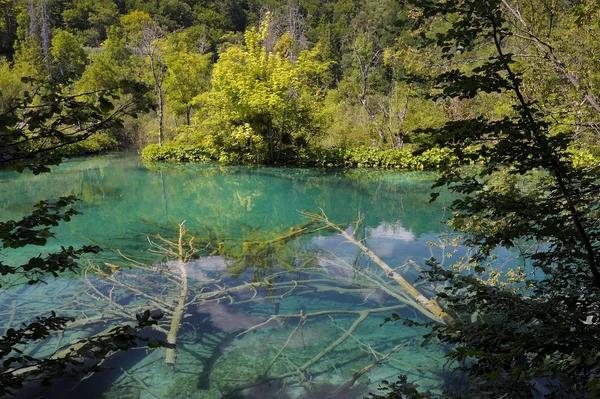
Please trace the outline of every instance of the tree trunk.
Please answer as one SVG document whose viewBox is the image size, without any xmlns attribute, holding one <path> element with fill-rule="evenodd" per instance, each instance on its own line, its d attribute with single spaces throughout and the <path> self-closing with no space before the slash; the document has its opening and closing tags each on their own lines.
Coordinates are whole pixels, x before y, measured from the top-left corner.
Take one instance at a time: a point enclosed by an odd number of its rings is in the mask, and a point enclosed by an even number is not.
<svg viewBox="0 0 600 399">
<path fill-rule="evenodd" d="M 159 121 L 158 136 L 158 145 L 162 146 L 163 141 L 164 117 L 164 97 L 162 87 L 162 76 L 160 76 L 156 68 L 156 61 L 153 54 L 149 54 L 150 66 L 156 90 L 158 102 L 158 117 Z"/>
<path fill-rule="evenodd" d="M 161 85 L 157 85 L 157 93 L 159 102 L 158 103 L 159 130 L 158 131 L 158 146 L 162 146 L 164 134 L 164 101 L 162 87 Z"/>
<path fill-rule="evenodd" d="M 369 106 L 367 101 L 368 81 L 370 73 L 370 69 L 374 64 L 383 50 L 379 49 L 376 50 L 368 61 L 363 60 L 358 49 L 354 44 L 354 52 L 361 76 L 361 83 L 360 81 L 361 89 L 360 102 L 370 120 L 374 126 L 382 144 L 387 144 L 387 139 L 381 126 L 373 112 Z"/>
<path fill-rule="evenodd" d="M 177 342 L 177 335 L 184 315 L 187 308 L 186 301 L 188 290 L 187 272 L 184 261 L 178 259 L 178 265 L 181 276 L 182 283 L 177 306 L 173 314 L 169 331 L 167 338 L 167 342 L 173 347 L 168 347 L 166 351 L 165 364 L 175 364 L 176 360 L 176 352 L 174 347 Z M 181 243 L 181 236 L 180 241 Z"/>
<path fill-rule="evenodd" d="M 47 8 L 47 2 L 44 0 L 42 0 L 40 14 L 41 12 L 41 32 L 40 30 L 41 44 L 42 52 L 44 56 L 47 65 L 49 68 L 51 62 L 49 50 L 50 48 L 50 31 L 49 14 Z"/>
</svg>

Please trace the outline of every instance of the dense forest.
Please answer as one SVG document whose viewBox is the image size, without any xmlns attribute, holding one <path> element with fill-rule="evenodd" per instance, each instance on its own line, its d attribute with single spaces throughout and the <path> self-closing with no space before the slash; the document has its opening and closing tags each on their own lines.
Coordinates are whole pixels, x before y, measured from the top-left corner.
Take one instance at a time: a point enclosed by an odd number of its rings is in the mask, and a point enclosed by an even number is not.
<svg viewBox="0 0 600 399">
<path fill-rule="evenodd" d="M 315 152 L 317 148 L 356 148 L 401 149 L 423 136 L 415 132 L 478 115 L 493 119 L 511 115 L 513 100 L 508 96 L 493 91 L 475 98 L 443 97 L 437 76 L 452 69 L 473 70 L 493 49 L 488 43 L 462 55 L 459 47 L 451 59 L 443 54 L 443 48 L 429 45 L 426 36 L 444 31 L 451 22 L 443 19 L 424 20 L 421 12 L 400 1 L 195 1 L 117 2 L 107 1 L 3 1 L 1 11 L 1 106 L 4 110 L 12 100 L 36 89 L 34 83 L 22 83 L 23 76 L 47 82 L 69 94 L 84 94 L 122 87 L 126 82 L 144 83 L 149 88 L 144 94 L 152 109 L 135 120 L 126 118 L 124 126 L 106 131 L 72 151 L 93 151 L 118 147 L 143 148 L 149 144 L 176 146 L 178 151 L 149 149 L 148 157 L 246 162 L 279 162 L 308 159 L 325 164 L 361 164 L 392 167 L 413 167 L 399 159 L 409 157 L 410 150 L 397 157 L 364 151 L 355 153 Z M 584 157 L 594 153 L 598 107 L 595 97 L 598 10 L 593 2 L 527 2 L 513 4 L 520 14 L 508 16 L 515 33 L 504 45 L 513 55 L 515 70 L 522 75 L 524 96 L 538 104 L 556 130 L 573 129 L 578 141 L 574 147 L 585 148 Z M 444 154 L 434 153 L 424 164 L 434 163 Z M 121 103 L 133 94 L 122 94 Z"/>
<path fill-rule="evenodd" d="M 7 132 L 0 156 L 0 165 L 42 172 L 65 156 L 116 149 L 138 149 L 148 161 L 217 161 L 225 163 L 360 166 L 406 169 L 437 168 L 440 177 L 435 187 L 448 187 L 456 196 L 450 225 L 463 233 L 475 254 L 451 271 L 432 258 L 425 276 L 447 287 L 437 297 L 447 316 L 440 322 L 426 324 L 432 331 L 425 338 L 453 345 L 449 356 L 473 377 L 470 384 L 446 397 L 525 398 L 547 394 L 551 397 L 596 397 L 600 367 L 598 301 L 600 282 L 599 178 L 600 80 L 600 6 L 596 1 L 544 0 L 408 0 L 186 1 L 182 0 L 128 1 L 0 0 L 0 126 Z M 44 215 L 18 223 L 0 223 L 4 246 L 35 244 L 41 237 L 34 231 L 21 236 L 17 227 L 56 224 L 74 214 L 57 212 L 75 201 L 69 198 L 61 203 L 39 205 Z M 494 249 L 502 246 L 521 253 L 524 267 L 502 277 L 482 278 L 494 260 Z M 431 398 L 431 393 L 421 393 L 404 377 L 388 384 L 384 397 Z M 58 262 L 29 267 L 62 272 L 75 266 Z M 89 247 L 66 255 L 73 258 L 97 249 Z M 19 273 L 19 269 L 3 269 L 2 275 Z M 402 322 L 397 315 L 384 322 Z M 148 313 L 140 324 L 152 322 Z"/>
</svg>

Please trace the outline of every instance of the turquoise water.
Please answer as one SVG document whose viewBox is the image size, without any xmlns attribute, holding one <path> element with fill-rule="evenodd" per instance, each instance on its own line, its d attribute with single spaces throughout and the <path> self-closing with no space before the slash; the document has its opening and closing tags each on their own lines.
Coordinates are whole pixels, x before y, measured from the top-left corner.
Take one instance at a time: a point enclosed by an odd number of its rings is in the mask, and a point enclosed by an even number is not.
<svg viewBox="0 0 600 399">
<path fill-rule="evenodd" d="M 0 302 L 0 329 L 4 330 L 52 310 L 78 320 L 61 336 L 54 336 L 33 349 L 32 355 L 40 356 L 134 318 L 137 311 L 161 308 L 166 314 L 154 335 L 162 340 L 169 329 L 183 292 L 183 318 L 177 334 L 176 364 L 165 364 L 166 349 L 138 349 L 114 356 L 103 365 L 111 368 L 79 383 L 67 382 L 49 390 L 50 397 L 167 398 L 322 398 L 329 397 L 358 398 L 375 389 L 382 379 L 392 380 L 401 373 L 423 387 L 440 390 L 449 377 L 444 367 L 446 348 L 433 344 L 421 348 L 423 330 L 390 323 L 380 326 L 384 318 L 394 314 L 425 322 L 432 317 L 355 246 L 335 231 L 323 230 L 262 246 L 243 243 L 268 241 L 302 228 L 317 230 L 318 224 L 308 226 L 302 211 L 323 212 L 408 280 L 414 283 L 426 258 L 446 255 L 432 244 L 445 229 L 447 195 L 432 204 L 428 204 L 432 176 L 426 173 L 404 173 L 357 170 L 343 171 L 196 165 L 144 165 L 136 156 L 112 155 L 67 161 L 47 175 L 0 173 L 0 214 L 3 221 L 24 216 L 36 201 L 74 194 L 83 200 L 75 207 L 84 213 L 55 229 L 57 237 L 42 249 L 47 252 L 63 245 L 99 244 L 105 251 L 84 261 L 80 275 L 66 275 L 41 285 L 16 287 L 4 290 Z M 168 241 L 177 242 L 178 225 L 184 222 L 197 253 L 183 264 L 167 254 Z M 18 253 L 3 253 L 7 260 L 18 260 L 37 255 L 41 248 L 29 248 Z M 436 289 L 417 281 L 417 288 L 428 297 Z M 364 373 L 351 384 L 356 372 L 366 369 Z M 182 272 L 187 274 L 185 290 L 182 284 Z"/>
</svg>

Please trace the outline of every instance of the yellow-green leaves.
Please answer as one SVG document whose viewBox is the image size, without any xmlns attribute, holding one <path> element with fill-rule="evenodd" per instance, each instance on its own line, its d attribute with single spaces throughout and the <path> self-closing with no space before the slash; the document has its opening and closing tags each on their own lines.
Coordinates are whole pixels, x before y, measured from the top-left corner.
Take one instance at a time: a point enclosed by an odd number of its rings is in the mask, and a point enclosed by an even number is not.
<svg viewBox="0 0 600 399">
<path fill-rule="evenodd" d="M 211 82 L 211 89 L 207 94 L 196 98 L 196 102 L 205 103 L 206 112 L 196 118 L 195 122 L 201 126 L 201 132 L 221 137 L 217 141 L 228 145 L 228 149 L 238 153 L 267 151 L 260 156 L 271 161 L 277 161 L 281 152 L 295 140 L 301 138 L 305 140 L 320 127 L 313 112 L 323 96 L 319 87 L 320 77 L 327 71 L 329 63 L 318 61 L 318 48 L 300 54 L 295 62 L 291 61 L 283 50 L 284 44 L 271 51 L 264 47 L 263 42 L 267 35 L 269 15 L 258 30 L 254 28 L 246 31 L 244 45 L 231 46 L 222 53 L 214 67 Z"/>
<path fill-rule="evenodd" d="M 53 60 L 53 71 L 56 78 L 62 80 L 72 78 L 81 74 L 85 68 L 86 56 L 82 46 L 77 40 L 75 36 L 69 32 L 59 29 L 57 29 L 52 40 L 51 53 Z"/>
<path fill-rule="evenodd" d="M 128 14 L 121 17 L 121 23 L 124 29 L 126 34 L 130 41 L 134 42 L 140 39 L 145 26 L 154 24 L 155 23 L 152 18 L 148 13 L 141 11 L 133 11 Z"/>
<path fill-rule="evenodd" d="M 187 52 L 169 51 L 165 59 L 167 67 L 167 72 L 164 83 L 166 92 L 166 98 L 170 107 L 177 116 L 184 115 L 186 118 L 186 124 L 189 125 L 192 110 L 200 108 L 203 102 L 194 100 L 203 93 L 207 91 L 209 87 L 211 66 L 211 54 L 202 55 L 197 53 Z"/>
</svg>

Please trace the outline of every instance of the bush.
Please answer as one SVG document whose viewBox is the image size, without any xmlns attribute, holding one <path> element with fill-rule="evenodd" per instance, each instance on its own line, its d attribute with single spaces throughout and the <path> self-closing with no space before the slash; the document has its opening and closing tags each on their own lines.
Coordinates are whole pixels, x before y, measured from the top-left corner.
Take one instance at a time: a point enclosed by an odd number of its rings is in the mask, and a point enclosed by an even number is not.
<svg viewBox="0 0 600 399">
<path fill-rule="evenodd" d="M 65 146 L 61 151 L 64 157 L 92 154 L 96 154 L 115 150 L 118 146 L 118 142 L 113 138 L 101 133 L 98 133 L 93 135 L 85 140 Z"/>
<path fill-rule="evenodd" d="M 413 154 L 412 150 L 407 148 L 397 149 L 382 149 L 374 147 L 356 147 L 352 148 L 302 148 L 296 151 L 295 158 L 293 163 L 298 166 L 341 167 L 375 168 L 386 169 L 411 170 L 436 169 L 445 164 L 454 162 L 454 158 L 449 150 L 443 149 L 433 148 L 418 155 Z"/>
<path fill-rule="evenodd" d="M 436 169 L 443 164 L 454 163 L 455 159 L 449 150 L 445 149 L 433 148 L 415 156 L 410 149 L 383 149 L 371 147 L 339 148 L 341 147 L 327 148 L 315 147 L 313 148 L 296 148 L 285 153 L 282 164 L 295 166 L 316 167 L 348 167 L 411 170 Z M 144 160 L 154 162 L 190 162 L 194 163 L 215 161 L 225 163 L 254 163 L 257 159 L 237 153 L 219 152 L 205 147 L 190 145 L 169 145 L 160 147 L 156 145 L 150 145 L 143 150 L 142 155 Z"/>
<path fill-rule="evenodd" d="M 166 161 L 169 162 L 181 162 L 200 163 L 213 161 L 217 159 L 212 152 L 202 147 L 189 145 L 175 146 L 160 146 L 153 144 L 145 148 L 142 153 L 142 158 L 147 161 L 156 162 Z"/>
</svg>

